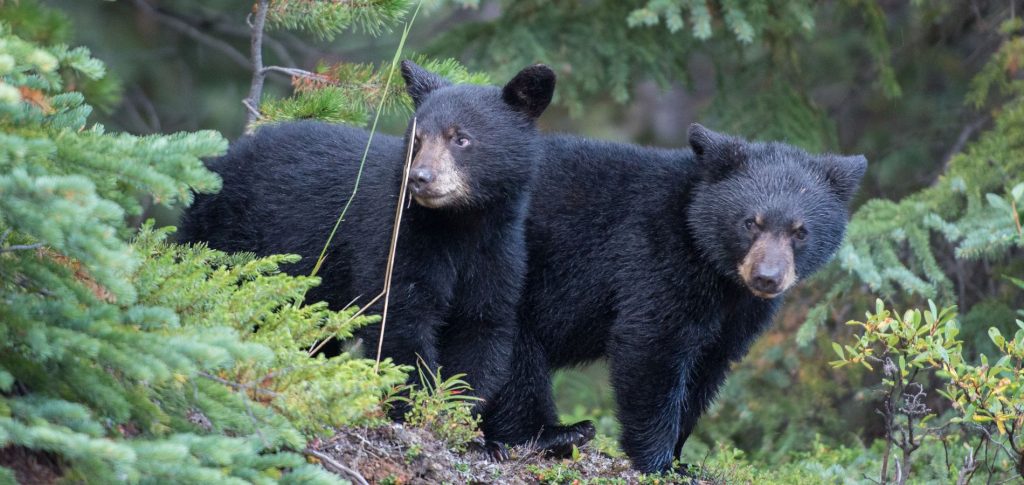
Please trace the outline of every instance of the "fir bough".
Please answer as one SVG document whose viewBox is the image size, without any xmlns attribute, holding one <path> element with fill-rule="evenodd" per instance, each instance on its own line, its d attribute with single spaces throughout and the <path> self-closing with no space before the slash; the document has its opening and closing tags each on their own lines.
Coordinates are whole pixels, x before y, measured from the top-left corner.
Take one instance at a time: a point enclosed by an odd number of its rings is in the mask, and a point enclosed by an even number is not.
<svg viewBox="0 0 1024 485">
<path fill-rule="evenodd" d="M 316 77 L 296 77 L 293 81 L 296 90 L 292 96 L 278 99 L 268 98 L 262 104 L 262 116 L 257 125 L 302 119 L 317 119 L 322 121 L 363 125 L 369 121 L 371 115 L 380 105 L 381 98 L 385 98 L 385 104 L 380 107 L 386 111 L 400 110 L 411 113 L 412 104 L 398 73 L 398 67 L 391 73 L 391 62 L 385 62 L 378 65 L 367 63 L 356 63 L 322 64 L 316 68 Z M 414 55 L 409 57 L 426 69 L 456 83 L 489 84 L 489 78 L 485 74 L 469 72 L 454 59 L 436 60 Z M 392 81 L 389 86 L 386 82 L 390 74 Z"/>
<path fill-rule="evenodd" d="M 301 30 L 309 32 L 325 40 L 332 40 L 337 35 L 353 26 L 372 34 L 377 34 L 399 20 L 413 2 L 409 0 L 372 0 L 350 1 L 328 0 L 271 0 L 267 15 L 269 26 L 293 30 Z"/>
<path fill-rule="evenodd" d="M 830 273 L 836 288 L 848 288 L 862 283 L 872 293 L 891 298 L 900 293 L 948 302 L 957 298 L 950 269 L 939 262 L 935 235 L 951 246 L 956 259 L 996 261 L 1006 256 L 1013 247 L 1024 247 L 1024 236 L 1019 225 L 1024 183 L 1024 81 L 1015 76 L 1017 59 L 1024 55 L 1024 38 L 1020 34 L 1020 19 L 1012 19 L 1003 26 L 1004 42 L 975 80 L 967 101 L 980 108 L 991 97 L 998 97 L 992 111 L 994 126 L 983 133 L 961 153 L 952 157 L 942 174 L 934 185 L 897 201 L 875 199 L 867 202 L 854 215 L 848 228 L 846 241 L 836 257 L 841 270 Z M 809 343 L 822 319 L 809 318 L 800 334 L 802 343 Z M 809 314 L 818 315 L 842 293 L 834 291 Z"/>
<path fill-rule="evenodd" d="M 188 203 L 192 193 L 218 190 L 219 178 L 205 169 L 200 159 L 223 153 L 227 142 L 213 131 L 144 137 L 105 133 L 103 127 L 85 122 L 91 110 L 81 93 L 68 90 L 64 82 L 70 75 L 102 80 L 105 68 L 84 49 L 42 45 L 15 35 L 10 24 L 0 23 L 0 322 L 0 448 L 45 452 L 57 458 L 65 480 L 99 483 L 335 483 L 339 478 L 305 461 L 306 437 L 335 425 L 378 418 L 381 396 L 405 377 L 387 362 L 376 375 L 371 361 L 344 355 L 333 359 L 309 358 L 304 349 L 325 330 L 344 337 L 368 319 L 350 319 L 351 312 L 329 312 L 321 303 L 303 307 L 295 304 L 316 279 L 287 277 L 275 271 L 289 256 L 258 259 L 246 255 L 228 256 L 202 248 L 180 247 L 165 242 L 166 230 L 143 229 L 133 245 L 124 216 L 142 213 L 134 194 L 148 194 L 158 204 Z M 0 479 L 10 480 L 15 473 L 0 466 Z"/>
</svg>

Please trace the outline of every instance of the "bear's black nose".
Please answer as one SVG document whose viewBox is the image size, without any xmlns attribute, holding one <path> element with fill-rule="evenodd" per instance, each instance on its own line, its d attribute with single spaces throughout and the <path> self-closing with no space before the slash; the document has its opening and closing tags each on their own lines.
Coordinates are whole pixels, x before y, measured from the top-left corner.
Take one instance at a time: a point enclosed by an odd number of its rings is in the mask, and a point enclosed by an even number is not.
<svg viewBox="0 0 1024 485">
<path fill-rule="evenodd" d="M 428 185 L 434 181 L 436 174 L 432 169 L 422 168 L 414 168 L 410 170 L 409 181 L 414 192 L 418 192 L 424 189 Z"/>
<path fill-rule="evenodd" d="M 780 288 L 782 277 L 782 272 L 780 268 L 776 267 L 767 267 L 761 266 L 757 271 L 753 277 L 752 284 L 753 288 L 760 292 L 768 294 L 773 294 L 778 292 Z"/>
</svg>

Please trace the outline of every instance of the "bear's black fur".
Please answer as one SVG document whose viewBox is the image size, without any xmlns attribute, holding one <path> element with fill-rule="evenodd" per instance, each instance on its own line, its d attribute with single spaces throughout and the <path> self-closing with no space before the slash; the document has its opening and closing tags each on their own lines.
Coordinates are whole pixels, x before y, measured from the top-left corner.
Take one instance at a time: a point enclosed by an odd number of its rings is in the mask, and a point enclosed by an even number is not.
<svg viewBox="0 0 1024 485">
<path fill-rule="evenodd" d="M 483 421 L 488 439 L 513 444 L 529 442 L 560 454 L 594 436 L 590 422 L 559 427 L 550 387 L 550 371 L 607 356 L 622 429 L 621 445 L 637 469 L 648 472 L 667 470 L 724 380 L 730 363 L 741 359 L 782 303 L 781 293 L 825 264 L 841 244 L 848 216 L 847 206 L 867 165 L 864 157 L 816 156 L 782 143 L 750 143 L 693 125 L 690 135 L 691 150 L 662 150 L 558 136 L 548 138 L 527 221 L 528 275 L 519 313 L 520 332 L 514 345 L 511 377 Z"/>
<path fill-rule="evenodd" d="M 541 146 L 534 122 L 549 103 L 554 89 L 554 73 L 544 66 L 527 67 L 503 88 L 452 84 L 406 60 L 401 69 L 416 107 L 415 155 L 410 174 L 410 191 L 415 202 L 405 210 L 397 246 L 383 354 L 400 364 L 416 365 L 420 357 L 432 369 L 442 365 L 445 375 L 464 372 L 479 397 L 490 399 L 504 381 L 514 332 L 515 310 L 525 273 L 524 219 Z M 198 196 L 181 223 L 181 241 L 206 243 L 223 251 L 247 251 L 262 255 L 289 253 L 302 255 L 301 261 L 284 269 L 290 274 L 309 275 L 353 187 L 369 134 L 362 129 L 303 120 L 267 126 L 233 144 L 226 155 L 208 164 L 224 181 L 219 194 Z M 330 246 L 319 274 L 323 282 L 307 294 L 307 301 L 326 301 L 335 310 L 354 302 L 361 305 L 381 292 L 407 145 L 404 138 L 377 134 L 370 147 L 356 197 Z M 379 325 L 361 331 L 371 353 L 375 352 Z M 369 311 L 380 312 L 379 302 Z"/>
</svg>

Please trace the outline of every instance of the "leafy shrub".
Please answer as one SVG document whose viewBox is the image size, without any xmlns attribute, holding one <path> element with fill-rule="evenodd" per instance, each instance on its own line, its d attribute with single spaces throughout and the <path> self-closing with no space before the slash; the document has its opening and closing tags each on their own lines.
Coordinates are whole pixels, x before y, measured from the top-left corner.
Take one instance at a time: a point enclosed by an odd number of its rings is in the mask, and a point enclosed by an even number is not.
<svg viewBox="0 0 1024 485">
<path fill-rule="evenodd" d="M 397 394 L 392 398 L 393 402 L 400 402 L 408 405 L 409 409 L 405 416 L 407 424 L 429 429 L 452 449 L 459 452 L 464 452 L 470 442 L 479 435 L 478 426 L 479 418 L 474 416 L 472 412 L 473 403 L 481 399 L 467 394 L 472 390 L 468 383 L 462 379 L 466 374 L 457 374 L 444 378 L 439 367 L 436 371 L 425 371 L 424 366 L 418 366 L 420 386 L 403 389 L 408 392 L 407 396 Z"/>
<path fill-rule="evenodd" d="M 928 311 L 910 310 L 901 316 L 890 312 L 879 299 L 874 313 L 869 313 L 865 322 L 853 321 L 848 324 L 863 328 L 863 332 L 852 345 L 832 344 L 839 359 L 832 364 L 836 367 L 859 365 L 882 372 L 882 406 L 879 412 L 885 421 L 886 446 L 882 456 L 881 479 L 906 483 L 914 464 L 913 454 L 928 440 L 961 442 L 967 446 L 967 453 L 955 468 L 957 483 L 965 483 L 982 468 L 1006 476 L 1024 478 L 1024 443 L 1020 435 L 1024 415 L 1024 322 L 1017 320 L 1019 331 L 1008 341 L 996 327 L 990 328 L 990 336 L 999 352 L 993 362 L 983 353 L 977 363 L 971 363 L 963 357 L 963 342 L 957 339 L 960 332 L 953 307 L 937 310 L 933 303 Z M 933 378 L 943 382 L 937 393 L 944 398 L 950 411 L 941 414 L 930 408 L 929 394 Z M 901 461 L 890 469 L 889 459 L 894 447 L 902 450 Z"/>
</svg>

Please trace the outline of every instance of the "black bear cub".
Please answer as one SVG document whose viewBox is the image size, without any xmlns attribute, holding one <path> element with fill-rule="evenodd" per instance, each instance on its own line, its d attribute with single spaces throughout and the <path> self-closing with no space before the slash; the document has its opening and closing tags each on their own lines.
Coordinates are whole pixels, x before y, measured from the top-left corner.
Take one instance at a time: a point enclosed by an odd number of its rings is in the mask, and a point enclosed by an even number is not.
<svg viewBox="0 0 1024 485">
<path fill-rule="evenodd" d="M 561 136 L 549 137 L 533 194 L 527 226 L 529 269 L 519 313 L 520 333 L 514 345 L 511 377 L 484 419 L 487 438 L 513 444 L 530 442 L 559 454 L 592 438 L 594 430 L 589 421 L 560 427 L 550 391 L 551 370 L 607 356 L 622 430 L 621 445 L 639 471 L 651 472 L 667 470 L 725 379 L 729 364 L 742 358 L 755 338 L 769 325 L 787 290 L 831 259 L 843 239 L 850 201 L 867 166 L 863 156 L 813 155 L 783 143 L 751 143 L 692 125 L 689 150 L 661 150 Z"/>
<path fill-rule="evenodd" d="M 409 176 L 409 189 L 415 202 L 405 210 L 396 253 L 383 355 L 400 364 L 416 365 L 421 358 L 431 369 L 442 366 L 446 375 L 464 373 L 478 396 L 489 401 L 505 380 L 515 324 L 515 310 L 525 274 L 524 222 L 533 178 L 542 148 L 534 122 L 551 101 L 556 75 L 542 64 L 524 69 L 503 88 L 454 84 L 406 60 L 401 70 L 416 108 L 416 131 L 403 138 L 378 134 L 373 139 L 354 201 L 331 244 L 319 273 L 323 283 L 308 293 L 307 301 L 327 301 L 332 309 L 364 303 L 381 292 L 396 205 L 401 185 L 408 137 L 413 137 L 415 153 Z M 212 248 L 228 251 L 247 251 L 262 255 L 289 253 L 302 255 L 301 261 L 285 269 L 290 274 L 309 274 L 353 188 L 369 133 L 362 129 L 305 120 L 267 126 L 233 144 L 228 153 L 208 165 L 223 178 L 223 189 L 216 195 L 200 195 L 182 220 L 182 241 L 208 243 Z M 363 329 L 362 336 L 374 353 L 380 326 Z M 380 303 L 369 310 L 380 312 Z"/>
</svg>

